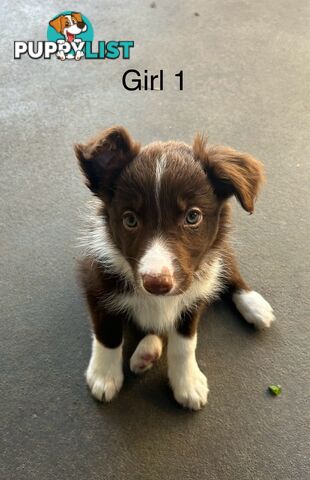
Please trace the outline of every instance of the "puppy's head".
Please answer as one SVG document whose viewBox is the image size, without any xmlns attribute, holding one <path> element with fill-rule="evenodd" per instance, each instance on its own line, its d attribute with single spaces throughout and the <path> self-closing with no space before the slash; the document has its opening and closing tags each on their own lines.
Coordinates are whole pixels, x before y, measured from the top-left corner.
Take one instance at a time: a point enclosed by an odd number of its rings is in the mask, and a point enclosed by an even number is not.
<svg viewBox="0 0 310 480">
<path fill-rule="evenodd" d="M 62 34 L 70 41 L 74 41 L 74 36 L 78 34 L 87 30 L 87 26 L 84 21 L 81 14 L 76 12 L 72 12 L 71 14 L 65 15 L 60 15 L 48 23 L 58 32 Z"/>
<path fill-rule="evenodd" d="M 112 240 L 122 256 L 127 260 L 132 269 L 137 286 L 152 294 L 161 295 L 182 293 L 188 288 L 209 252 L 219 243 L 219 236 L 223 235 L 224 227 L 220 224 L 226 220 L 223 212 L 227 199 L 233 195 L 237 198 L 245 210 L 252 213 L 256 196 L 263 177 L 262 164 L 249 155 L 240 153 L 226 147 L 208 147 L 201 136 L 197 136 L 192 147 L 180 142 L 156 142 L 142 148 L 123 127 L 115 127 L 106 130 L 85 145 L 76 145 L 75 149 L 81 168 L 85 175 L 88 187 L 103 203 L 102 214 L 106 220 Z"/>
</svg>

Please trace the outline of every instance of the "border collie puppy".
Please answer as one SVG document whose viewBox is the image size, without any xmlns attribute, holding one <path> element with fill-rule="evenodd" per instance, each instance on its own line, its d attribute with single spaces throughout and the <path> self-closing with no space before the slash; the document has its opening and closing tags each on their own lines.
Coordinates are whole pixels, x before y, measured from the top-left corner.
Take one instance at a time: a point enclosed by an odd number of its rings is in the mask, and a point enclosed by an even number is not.
<svg viewBox="0 0 310 480">
<path fill-rule="evenodd" d="M 233 194 L 247 212 L 252 213 L 256 196 L 263 179 L 263 165 L 251 156 L 223 146 L 208 146 L 202 136 L 197 135 L 192 146 L 177 141 L 157 142 L 141 147 L 123 127 L 117 126 L 105 130 L 86 144 L 75 145 L 75 151 L 88 186 L 97 198 L 96 207 L 89 230 L 84 240 L 86 253 L 80 264 L 81 278 L 92 320 L 94 332 L 91 359 L 86 373 L 87 383 L 94 397 L 101 401 L 111 401 L 121 389 L 123 382 L 122 354 L 124 318 L 131 318 L 146 333 L 130 359 L 130 369 L 138 375 L 151 368 L 162 354 L 162 337 L 167 337 L 168 378 L 176 401 L 188 409 L 198 410 L 207 403 L 208 384 L 196 361 L 197 326 L 203 308 L 211 303 L 224 288 L 228 289 L 237 308 L 246 321 L 260 328 L 269 327 L 274 319 L 273 310 L 267 301 L 247 285 L 241 276 L 229 241 L 230 209 L 228 201 Z"/>
</svg>

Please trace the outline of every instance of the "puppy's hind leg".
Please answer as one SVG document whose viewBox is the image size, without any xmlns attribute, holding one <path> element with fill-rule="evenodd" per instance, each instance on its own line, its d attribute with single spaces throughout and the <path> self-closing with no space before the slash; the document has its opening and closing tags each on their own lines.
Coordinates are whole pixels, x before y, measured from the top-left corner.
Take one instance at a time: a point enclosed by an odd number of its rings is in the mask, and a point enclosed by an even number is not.
<svg viewBox="0 0 310 480">
<path fill-rule="evenodd" d="M 158 336 L 154 334 L 148 334 L 140 341 L 130 360 L 130 367 L 131 371 L 137 374 L 141 374 L 150 369 L 153 365 L 160 357 L 162 353 L 162 339 Z"/>
<path fill-rule="evenodd" d="M 236 307 L 247 322 L 252 324 L 259 329 L 269 328 L 275 319 L 272 308 L 268 302 L 264 299 L 262 295 L 248 287 L 248 286 L 243 279 L 234 259 L 231 266 L 231 275 L 229 281 L 232 295 L 232 299 Z"/>
</svg>

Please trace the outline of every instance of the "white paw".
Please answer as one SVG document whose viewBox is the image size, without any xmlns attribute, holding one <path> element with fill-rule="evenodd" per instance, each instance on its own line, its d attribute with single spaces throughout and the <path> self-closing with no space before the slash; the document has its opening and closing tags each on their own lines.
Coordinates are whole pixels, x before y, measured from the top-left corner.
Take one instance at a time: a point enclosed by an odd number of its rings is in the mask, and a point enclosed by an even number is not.
<svg viewBox="0 0 310 480">
<path fill-rule="evenodd" d="M 121 368 L 117 371 L 113 371 L 113 369 L 109 369 L 109 366 L 100 368 L 100 370 L 96 369 L 89 365 L 86 373 L 86 377 L 87 383 L 90 389 L 92 394 L 97 400 L 109 402 L 115 397 L 120 390 L 122 386 L 123 382 L 123 373 Z"/>
<path fill-rule="evenodd" d="M 62 61 L 64 61 L 66 57 L 65 56 L 64 52 L 63 51 L 59 51 L 56 53 L 56 57 Z"/>
<path fill-rule="evenodd" d="M 199 410 L 207 403 L 208 389 L 207 379 L 196 364 L 193 368 L 186 372 L 170 375 L 170 382 L 173 392 L 175 400 L 184 407 L 194 410 Z"/>
<path fill-rule="evenodd" d="M 130 360 L 130 367 L 131 371 L 137 374 L 143 373 L 148 370 L 153 366 L 154 362 L 158 360 L 162 353 L 162 341 L 157 335 L 151 334 L 146 336 L 141 340 L 133 354 Z"/>
<path fill-rule="evenodd" d="M 84 56 L 84 53 L 81 51 L 77 51 L 75 55 L 75 60 L 78 61 Z"/>
<path fill-rule="evenodd" d="M 122 387 L 124 377 L 122 369 L 122 347 L 111 349 L 104 347 L 94 336 L 92 354 L 88 368 L 86 372 L 86 380 L 92 394 L 97 400 L 109 402 L 115 397 Z"/>
<path fill-rule="evenodd" d="M 275 319 L 272 308 L 268 302 L 257 292 L 253 291 L 246 291 L 242 290 L 233 294 L 233 300 L 237 308 L 246 321 L 250 323 L 255 325 L 258 329 L 269 328 L 271 324 Z"/>
</svg>

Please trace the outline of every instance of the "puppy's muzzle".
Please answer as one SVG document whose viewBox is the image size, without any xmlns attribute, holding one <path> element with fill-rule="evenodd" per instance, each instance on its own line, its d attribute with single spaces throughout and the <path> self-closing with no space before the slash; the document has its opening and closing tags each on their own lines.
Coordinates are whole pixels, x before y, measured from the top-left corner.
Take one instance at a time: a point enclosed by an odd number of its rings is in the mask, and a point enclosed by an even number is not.
<svg viewBox="0 0 310 480">
<path fill-rule="evenodd" d="M 143 286 L 146 291 L 152 294 L 157 295 L 164 295 L 168 293 L 172 290 L 173 286 L 173 279 L 171 275 L 167 274 L 160 274 L 156 275 L 146 274 L 142 276 Z"/>
</svg>

